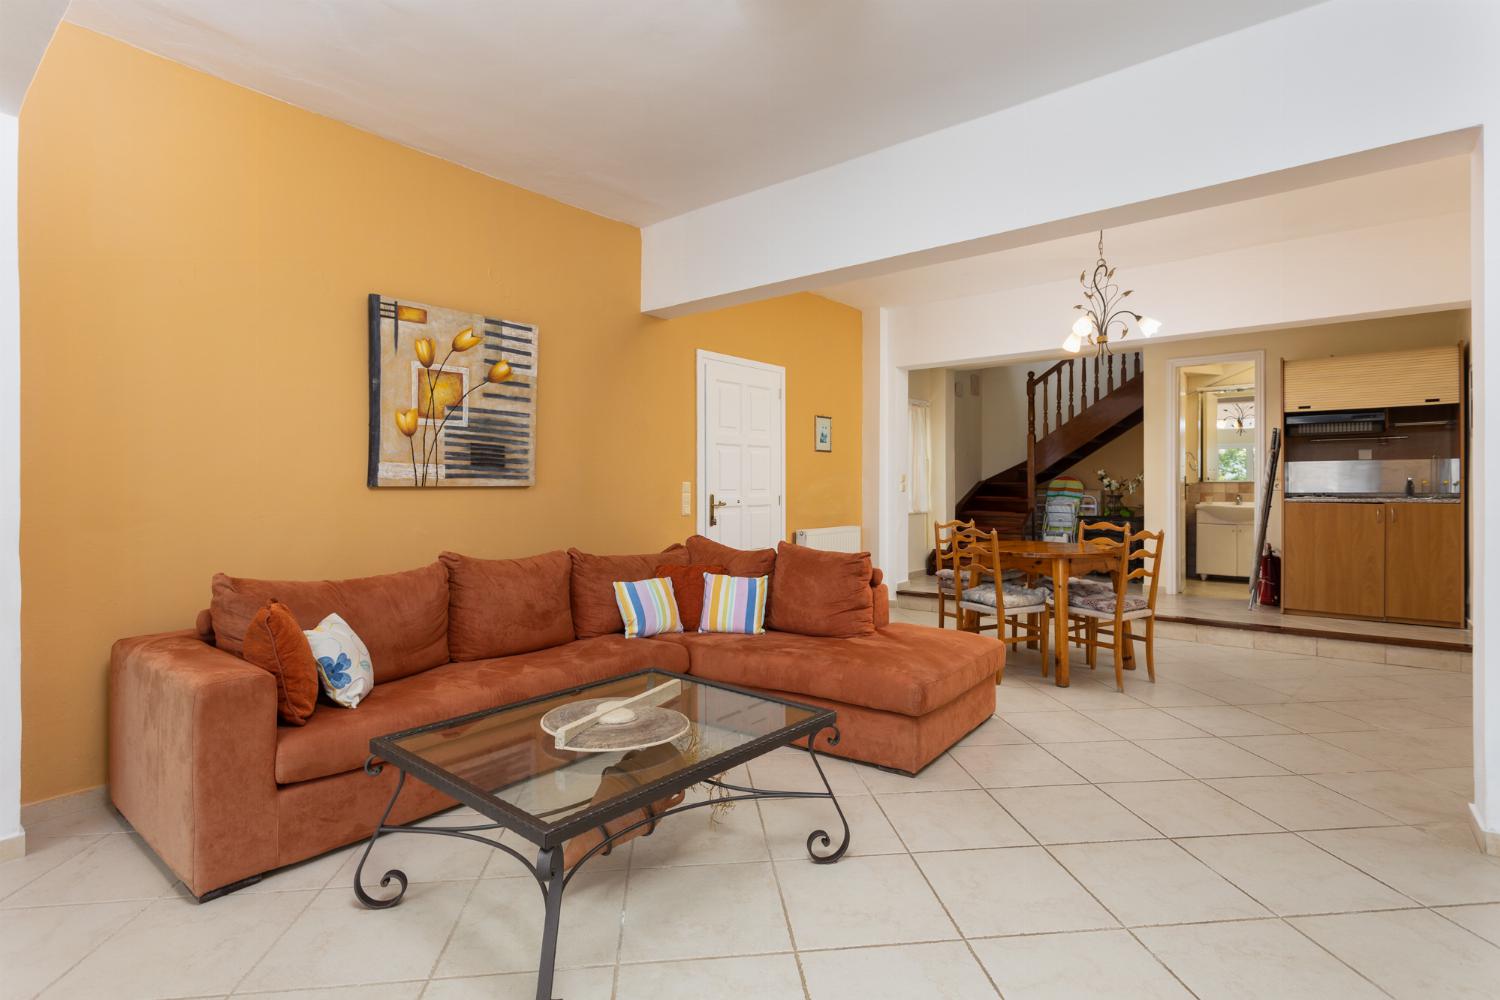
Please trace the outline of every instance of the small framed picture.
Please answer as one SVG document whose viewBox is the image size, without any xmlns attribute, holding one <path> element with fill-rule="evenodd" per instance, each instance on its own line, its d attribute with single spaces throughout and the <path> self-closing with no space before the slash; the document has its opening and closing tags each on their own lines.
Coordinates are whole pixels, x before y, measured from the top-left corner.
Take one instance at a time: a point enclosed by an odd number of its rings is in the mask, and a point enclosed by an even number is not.
<svg viewBox="0 0 1500 1000">
<path fill-rule="evenodd" d="M 832 417 L 817 415 L 814 419 L 815 426 L 814 441 L 815 451 L 822 452 L 832 452 Z"/>
</svg>

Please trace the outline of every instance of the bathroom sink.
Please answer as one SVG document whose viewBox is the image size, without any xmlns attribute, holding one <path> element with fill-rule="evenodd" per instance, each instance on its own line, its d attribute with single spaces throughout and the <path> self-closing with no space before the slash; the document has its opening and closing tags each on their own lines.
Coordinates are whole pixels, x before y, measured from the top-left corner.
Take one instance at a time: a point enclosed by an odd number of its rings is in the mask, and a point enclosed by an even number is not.
<svg viewBox="0 0 1500 1000">
<path fill-rule="evenodd" d="M 1213 501 L 1196 504 L 1197 515 L 1200 521 L 1234 524 L 1248 523 L 1252 521 L 1255 508 L 1252 502 L 1238 503 L 1231 501 Z"/>
</svg>

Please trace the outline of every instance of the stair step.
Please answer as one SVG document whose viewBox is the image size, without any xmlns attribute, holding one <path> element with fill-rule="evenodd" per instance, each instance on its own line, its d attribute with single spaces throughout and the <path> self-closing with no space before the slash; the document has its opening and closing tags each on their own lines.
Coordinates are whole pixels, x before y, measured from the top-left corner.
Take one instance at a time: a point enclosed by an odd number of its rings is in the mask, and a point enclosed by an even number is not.
<svg viewBox="0 0 1500 1000">
<path fill-rule="evenodd" d="M 965 506 L 967 511 L 974 512 L 984 511 L 991 512 L 1017 512 L 1024 514 L 1028 509 L 1027 500 L 1023 497 L 976 496 L 970 499 Z"/>
</svg>

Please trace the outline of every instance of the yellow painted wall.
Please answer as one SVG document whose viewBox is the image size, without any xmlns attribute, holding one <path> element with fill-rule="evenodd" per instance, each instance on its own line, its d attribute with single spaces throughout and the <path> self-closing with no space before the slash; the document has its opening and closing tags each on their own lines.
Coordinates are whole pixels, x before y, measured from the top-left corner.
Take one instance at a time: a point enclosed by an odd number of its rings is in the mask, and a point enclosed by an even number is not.
<svg viewBox="0 0 1500 1000">
<path fill-rule="evenodd" d="M 23 800 L 34 802 L 105 780 L 106 662 L 115 637 L 190 626 L 216 570 L 259 577 L 339 577 L 396 570 L 429 562 L 442 547 L 488 556 L 521 555 L 572 545 L 604 551 L 639 551 L 690 535 L 693 520 L 678 514 L 681 482 L 694 479 L 694 349 L 704 348 L 788 366 L 788 529 L 860 522 L 860 315 L 811 294 L 660 322 L 639 314 L 639 231 L 455 166 L 64 24 L 33 82 L 21 118 L 23 715 Z M 367 425 L 365 301 L 370 291 L 537 323 L 541 332 L 538 486 L 523 490 L 372 491 L 364 487 Z M 834 416 L 836 451 L 812 452 L 813 414 Z"/>
</svg>

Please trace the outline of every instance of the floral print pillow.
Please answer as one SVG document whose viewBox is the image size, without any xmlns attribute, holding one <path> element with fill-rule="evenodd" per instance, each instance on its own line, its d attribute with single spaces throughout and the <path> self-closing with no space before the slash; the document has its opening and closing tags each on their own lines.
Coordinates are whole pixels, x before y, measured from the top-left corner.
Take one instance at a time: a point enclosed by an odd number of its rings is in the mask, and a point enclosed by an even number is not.
<svg viewBox="0 0 1500 1000">
<path fill-rule="evenodd" d="M 367 648 L 343 618 L 335 613 L 324 618 L 316 628 L 305 631 L 315 659 L 324 692 L 334 703 L 353 709 L 372 690 L 374 683 L 373 669 Z"/>
</svg>

